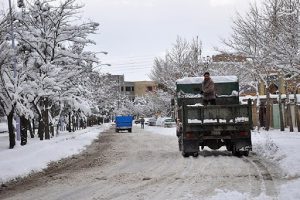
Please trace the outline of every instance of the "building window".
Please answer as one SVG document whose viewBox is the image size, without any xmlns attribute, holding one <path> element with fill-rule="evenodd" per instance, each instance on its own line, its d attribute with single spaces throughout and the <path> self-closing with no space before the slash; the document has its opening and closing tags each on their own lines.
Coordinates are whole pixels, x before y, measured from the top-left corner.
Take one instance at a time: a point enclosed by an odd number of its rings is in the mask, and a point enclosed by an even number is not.
<svg viewBox="0 0 300 200">
<path fill-rule="evenodd" d="M 134 91 L 134 87 L 132 87 L 132 91 Z"/>
<path fill-rule="evenodd" d="M 131 87 L 128 87 L 127 85 L 126 90 L 127 91 L 131 91 Z"/>
<path fill-rule="evenodd" d="M 121 89 L 122 93 L 124 90 L 124 88 L 122 86 Z"/>
<path fill-rule="evenodd" d="M 147 86 L 147 91 L 151 92 L 152 90 L 153 92 L 153 87 L 151 86 Z"/>
</svg>

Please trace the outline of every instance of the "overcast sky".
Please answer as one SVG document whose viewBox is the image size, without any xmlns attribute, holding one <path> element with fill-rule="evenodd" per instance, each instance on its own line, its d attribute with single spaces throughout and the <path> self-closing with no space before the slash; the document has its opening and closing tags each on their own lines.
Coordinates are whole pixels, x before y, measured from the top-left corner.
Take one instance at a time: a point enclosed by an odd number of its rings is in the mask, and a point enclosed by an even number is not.
<svg viewBox="0 0 300 200">
<path fill-rule="evenodd" d="M 99 57 L 104 64 L 111 64 L 110 67 L 103 65 L 102 71 L 114 74 L 125 74 L 125 81 L 149 80 L 148 75 L 151 70 L 154 58 L 158 56 L 162 56 L 172 45 L 176 40 L 176 36 L 180 36 L 190 41 L 194 37 L 199 37 L 203 44 L 204 56 L 210 55 L 214 54 L 213 47 L 221 45 L 220 38 L 228 38 L 231 32 L 232 19 L 235 15 L 236 11 L 243 13 L 247 11 L 250 2 L 255 0 L 77 0 L 85 5 L 83 12 L 83 19 L 90 19 L 100 23 L 100 29 L 97 35 L 92 37 L 97 43 L 97 45 L 89 48 L 96 51 L 107 51 L 109 55 L 99 54 Z M 16 2 L 16 0 L 11 1 Z"/>
</svg>

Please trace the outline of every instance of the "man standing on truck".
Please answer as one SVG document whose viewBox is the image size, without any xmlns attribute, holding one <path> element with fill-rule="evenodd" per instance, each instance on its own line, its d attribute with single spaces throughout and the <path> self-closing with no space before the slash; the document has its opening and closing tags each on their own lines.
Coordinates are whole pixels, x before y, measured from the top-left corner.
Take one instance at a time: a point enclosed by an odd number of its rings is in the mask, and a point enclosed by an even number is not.
<svg viewBox="0 0 300 200">
<path fill-rule="evenodd" d="M 210 74 L 209 72 L 205 72 L 204 75 L 204 79 L 202 83 L 202 89 L 201 93 L 203 96 L 203 105 L 208 105 L 208 104 L 212 105 L 216 105 L 216 99 L 215 88 L 213 80 L 210 78 Z"/>
</svg>

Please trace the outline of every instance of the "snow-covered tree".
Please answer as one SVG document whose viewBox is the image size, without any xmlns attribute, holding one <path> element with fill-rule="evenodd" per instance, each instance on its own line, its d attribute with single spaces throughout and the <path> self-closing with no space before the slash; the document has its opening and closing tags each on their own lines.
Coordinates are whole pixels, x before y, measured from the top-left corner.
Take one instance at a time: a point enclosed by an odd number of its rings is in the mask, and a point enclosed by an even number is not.
<svg viewBox="0 0 300 200">
<path fill-rule="evenodd" d="M 206 69 L 206 63 L 201 56 L 202 54 L 202 45 L 201 41 L 198 41 L 198 38 L 194 39 L 190 42 L 180 37 L 178 37 L 175 44 L 173 45 L 172 49 L 167 52 L 164 58 L 158 58 L 160 57 L 155 58 L 154 63 L 153 70 L 151 71 L 150 78 L 158 83 L 162 87 L 167 90 L 171 93 L 175 93 L 175 81 L 180 78 L 188 76 L 201 76 Z"/>
<path fill-rule="evenodd" d="M 0 105 L 8 119 L 8 123 L 9 137 L 10 142 L 9 147 L 12 148 L 15 146 L 15 136 L 13 126 L 13 116 L 16 104 L 15 88 L 16 84 L 14 76 L 14 69 L 11 61 L 14 53 L 11 47 L 11 45 L 7 39 L 10 39 L 9 34 L 9 16 L 2 15 L 0 19 Z"/>
<path fill-rule="evenodd" d="M 16 15 L 16 31 L 18 43 L 25 46 L 29 49 L 33 63 L 27 66 L 26 70 L 28 70 L 26 80 L 29 90 L 24 90 L 24 95 L 30 96 L 31 102 L 39 118 L 39 134 L 42 140 L 43 134 L 45 130 L 45 137 L 49 140 L 49 122 L 48 117 L 50 113 L 48 112 L 51 106 L 58 102 L 62 105 L 69 104 L 71 109 L 77 109 L 86 110 L 79 106 L 88 105 L 85 99 L 81 96 L 83 87 L 81 87 L 80 77 L 87 69 L 92 67 L 92 63 L 98 61 L 94 53 L 85 51 L 86 44 L 93 44 L 95 43 L 87 37 L 97 30 L 98 24 L 94 22 L 78 22 L 76 18 L 82 6 L 76 4 L 76 0 L 66 0 L 61 2 L 57 6 L 57 2 L 52 0 L 34 0 L 26 4 L 26 9 Z"/>
<path fill-rule="evenodd" d="M 275 71 L 284 76 L 295 77 L 299 76 L 299 17 L 299 0 L 265 0 L 259 10 L 256 4 L 252 5 L 246 16 L 243 17 L 240 15 L 234 20 L 233 33 L 230 39 L 224 42 L 234 51 L 242 54 L 249 59 L 247 65 L 241 66 L 241 70 L 247 71 L 258 81 L 262 81 L 266 87 L 267 95 L 269 97 L 269 85 L 272 83 L 269 79 L 269 75 Z M 269 106 L 267 105 L 267 118 L 268 116 Z M 267 104 L 270 103 L 267 99 Z"/>
</svg>

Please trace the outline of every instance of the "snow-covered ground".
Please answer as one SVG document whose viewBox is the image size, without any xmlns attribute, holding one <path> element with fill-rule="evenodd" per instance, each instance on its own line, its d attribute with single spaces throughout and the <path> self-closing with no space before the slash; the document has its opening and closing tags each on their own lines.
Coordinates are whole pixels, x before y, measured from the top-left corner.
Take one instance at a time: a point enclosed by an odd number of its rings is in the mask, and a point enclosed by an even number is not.
<svg viewBox="0 0 300 200">
<path fill-rule="evenodd" d="M 33 171 L 40 171 L 45 168 L 52 161 L 56 161 L 79 153 L 92 143 L 92 141 L 98 137 L 100 133 L 110 127 L 109 123 L 102 126 L 98 126 L 88 127 L 87 129 L 79 130 L 75 132 L 62 132 L 56 137 L 46 140 L 40 141 L 39 138 L 28 139 L 28 143 L 24 146 L 20 146 L 18 140 L 14 149 L 8 149 L 9 144 L 8 135 L 7 133 L 0 134 L 0 183 L 8 181 L 17 177 L 22 177 L 27 175 Z"/>
<path fill-rule="evenodd" d="M 0 133 L 5 132 L 8 130 L 7 124 L 5 123 L 0 123 Z"/>
<path fill-rule="evenodd" d="M 56 161 L 62 158 L 76 154 L 80 152 L 96 138 L 104 130 L 111 125 L 107 124 L 108 125 L 93 127 L 72 133 L 65 132 L 47 141 L 39 141 L 37 138 L 28 140 L 28 144 L 24 146 L 17 145 L 14 149 L 7 149 L 8 145 L 8 138 L 7 134 L 0 134 L 0 183 L 20 176 L 24 176 L 33 171 L 39 171 L 47 167 L 47 164 L 52 161 Z M 287 131 L 283 132 L 275 130 L 266 131 L 262 130 L 258 132 L 254 130 L 252 135 L 253 147 L 253 155 L 255 154 L 270 161 L 281 168 L 284 173 L 286 183 L 280 186 L 279 190 L 280 194 L 278 195 L 279 199 L 300 199 L 300 190 L 300 134 L 295 132 L 291 133 Z M 211 199 L 215 200 L 224 199 L 250 199 L 249 195 L 234 191 L 224 191 L 216 188 L 216 195 Z M 176 137 L 175 128 L 167 128 L 151 126 L 145 126 L 145 131 L 155 134 L 160 134 L 172 137 Z M 263 195 L 255 198 L 260 200 L 269 198 Z M 140 125 L 133 125 L 138 129 Z"/>
<path fill-rule="evenodd" d="M 282 132 L 278 130 L 271 130 L 269 131 L 261 130 L 259 131 L 253 131 L 252 134 L 253 152 L 258 155 L 271 161 L 271 163 L 276 164 L 283 170 L 287 183 L 281 186 L 279 195 L 280 199 L 287 199 L 291 200 L 300 199 L 300 137 L 300 133 L 286 131 Z M 216 189 L 218 195 L 212 198 L 213 200 L 230 199 L 249 199 L 249 195 L 240 193 L 235 191 L 224 191 Z M 155 133 L 159 133 L 165 135 L 176 136 L 175 128 L 164 128 L 160 127 L 146 126 L 145 128 L 149 131 Z M 266 196 L 261 195 L 258 199 L 266 199 Z"/>
</svg>

